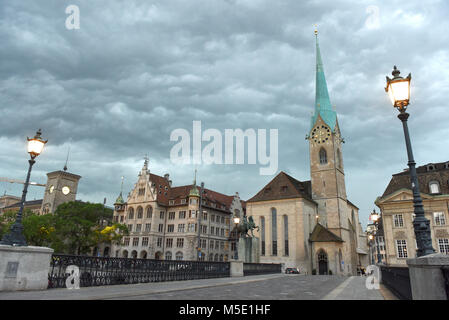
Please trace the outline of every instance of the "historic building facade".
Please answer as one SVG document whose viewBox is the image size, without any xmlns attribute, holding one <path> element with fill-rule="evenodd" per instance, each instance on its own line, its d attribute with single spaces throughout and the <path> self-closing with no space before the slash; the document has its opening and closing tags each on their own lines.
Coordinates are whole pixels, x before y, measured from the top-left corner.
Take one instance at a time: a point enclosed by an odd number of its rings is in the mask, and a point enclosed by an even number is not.
<svg viewBox="0 0 449 320">
<path fill-rule="evenodd" d="M 417 247 L 413 224 L 414 215 L 413 198 L 410 181 L 410 175 L 408 169 L 400 173 L 394 174 L 382 196 L 377 198 L 375 203 L 381 210 L 383 232 L 385 244 L 385 263 L 389 265 L 406 265 L 406 259 L 416 257 L 416 251 Z M 449 254 L 449 214 L 448 210 L 449 206 L 449 161 L 441 163 L 429 164 L 417 168 L 418 181 L 426 218 L 430 221 L 432 244 L 436 252 Z"/>
<path fill-rule="evenodd" d="M 234 256 L 236 249 L 235 236 L 231 234 L 235 226 L 232 222 L 233 216 L 242 216 L 244 212 L 244 202 L 240 200 L 238 193 L 233 196 L 225 195 L 205 188 L 202 197 L 202 214 L 200 214 L 200 196 L 201 188 L 196 185 L 196 178 L 192 185 L 173 187 L 169 175 L 159 176 L 149 172 L 147 159 L 144 165 L 138 176 L 137 182 L 125 201 L 121 192 L 116 201 L 113 218 L 115 222 L 126 224 L 131 234 L 123 238 L 121 244 L 112 244 L 111 255 L 118 257 L 125 257 L 172 260 L 227 261 Z"/>
<path fill-rule="evenodd" d="M 342 151 L 342 140 L 336 113 L 331 106 L 324 73 L 320 50 L 317 38 L 316 49 L 316 94 L 314 114 L 311 120 L 311 127 L 307 137 L 309 144 L 311 181 L 300 182 L 284 172 L 280 173 L 258 193 L 247 202 L 247 214 L 253 216 L 260 227 L 258 234 L 261 240 L 261 262 L 284 263 L 286 267 L 299 267 L 301 272 L 323 274 L 356 274 L 362 260 L 359 255 L 366 256 L 366 242 L 361 245 L 360 240 L 365 240 L 358 217 L 358 208 L 347 199 Z"/>
</svg>

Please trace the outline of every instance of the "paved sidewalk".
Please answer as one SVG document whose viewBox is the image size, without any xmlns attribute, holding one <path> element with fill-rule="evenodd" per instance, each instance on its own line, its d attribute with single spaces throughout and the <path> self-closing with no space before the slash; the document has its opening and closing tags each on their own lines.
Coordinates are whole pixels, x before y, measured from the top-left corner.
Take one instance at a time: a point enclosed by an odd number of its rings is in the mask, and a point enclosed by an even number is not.
<svg viewBox="0 0 449 320">
<path fill-rule="evenodd" d="M 384 300 L 384 298 L 380 291 L 375 289 L 367 289 L 365 284 L 367 277 L 353 276 L 348 278 L 341 284 L 324 297 L 322 300 Z"/>
</svg>

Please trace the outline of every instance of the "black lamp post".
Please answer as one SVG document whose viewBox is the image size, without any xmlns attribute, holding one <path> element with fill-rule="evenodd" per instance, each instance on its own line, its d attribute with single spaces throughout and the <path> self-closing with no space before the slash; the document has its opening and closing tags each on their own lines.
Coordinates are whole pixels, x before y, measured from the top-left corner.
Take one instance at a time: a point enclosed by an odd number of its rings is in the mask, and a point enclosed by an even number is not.
<svg viewBox="0 0 449 320">
<path fill-rule="evenodd" d="M 11 227 L 9 233 L 5 234 L 0 243 L 0 244 L 4 245 L 21 246 L 27 246 L 26 240 L 23 234 L 22 215 L 24 207 L 26 196 L 27 191 L 29 183 L 32 167 L 35 162 L 35 158 L 42 152 L 44 146 L 48 140 L 44 141 L 41 137 L 41 129 L 39 129 L 33 139 L 28 138 L 28 152 L 31 158 L 28 162 L 29 162 L 29 166 L 27 175 L 22 195 L 20 207 L 17 215 L 15 223 Z"/>
<path fill-rule="evenodd" d="M 370 241 L 369 244 L 370 242 L 370 252 L 371 264 L 373 265 L 375 264 L 374 257 L 373 241 L 374 237 L 372 232 L 368 237 Z"/>
<path fill-rule="evenodd" d="M 385 90 L 388 94 L 394 107 L 398 109 L 400 113 L 397 117 L 402 121 L 408 157 L 408 163 L 410 174 L 413 193 L 414 210 L 415 216 L 413 223 L 418 248 L 417 253 L 418 257 L 434 253 L 435 251 L 432 246 L 430 223 L 425 217 L 422 201 L 420 194 L 418 180 L 416 170 L 409 133 L 407 122 L 409 115 L 406 111 L 410 98 L 410 89 L 411 73 L 405 78 L 399 76 L 400 72 L 395 65 L 392 73 L 393 78 L 386 77 L 387 83 Z"/>
</svg>

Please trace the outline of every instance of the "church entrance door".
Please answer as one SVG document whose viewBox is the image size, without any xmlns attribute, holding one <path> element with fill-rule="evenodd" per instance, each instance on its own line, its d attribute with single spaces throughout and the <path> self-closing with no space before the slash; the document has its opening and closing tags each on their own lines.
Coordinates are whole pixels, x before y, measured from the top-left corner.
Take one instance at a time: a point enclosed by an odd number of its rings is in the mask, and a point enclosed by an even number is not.
<svg viewBox="0 0 449 320">
<path fill-rule="evenodd" d="M 328 260 L 326 252 L 325 253 L 322 249 L 318 254 L 318 263 L 319 275 L 327 275 L 328 273 Z"/>
</svg>

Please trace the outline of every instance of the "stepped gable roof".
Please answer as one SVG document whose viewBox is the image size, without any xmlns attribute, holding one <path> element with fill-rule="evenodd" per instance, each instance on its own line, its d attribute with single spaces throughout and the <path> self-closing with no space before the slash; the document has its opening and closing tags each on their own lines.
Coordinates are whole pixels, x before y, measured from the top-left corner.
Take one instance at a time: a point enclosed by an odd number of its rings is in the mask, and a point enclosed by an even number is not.
<svg viewBox="0 0 449 320">
<path fill-rule="evenodd" d="M 336 235 L 326 228 L 319 223 L 317 223 L 317 224 L 312 232 L 310 237 L 310 241 L 315 242 L 344 242 L 340 237 Z"/>
<path fill-rule="evenodd" d="M 431 181 L 435 181 L 439 182 L 441 194 L 449 194 L 449 161 L 445 162 L 437 163 L 432 163 L 417 167 L 416 169 L 418 177 L 419 188 L 421 193 L 430 194 L 430 189 L 429 184 Z M 384 197 L 393 193 L 401 189 L 407 189 L 412 190 L 409 170 L 407 169 L 402 172 L 393 175 L 389 183 L 382 196 Z"/>
<path fill-rule="evenodd" d="M 295 198 L 304 198 L 311 201 L 315 203 L 312 199 L 311 192 L 311 182 L 309 181 L 302 182 L 292 177 L 283 171 L 282 171 L 274 178 L 263 188 L 254 196 L 246 202 L 252 202 L 274 200 L 286 199 Z"/>
</svg>

